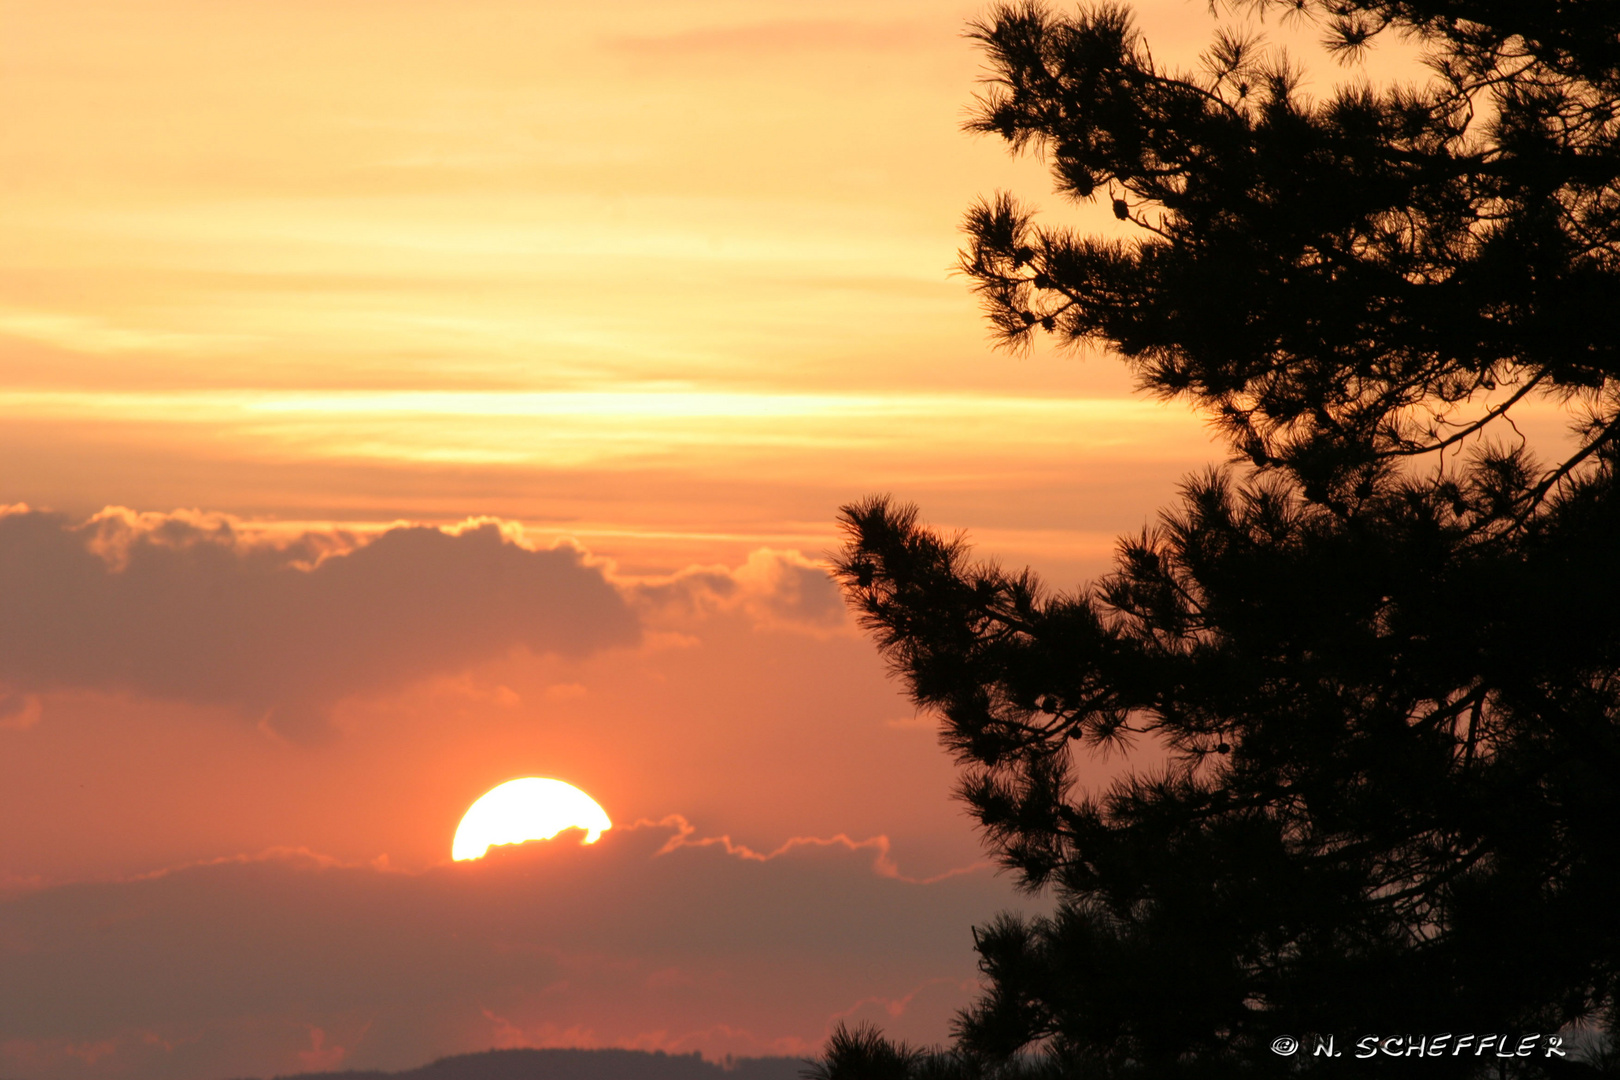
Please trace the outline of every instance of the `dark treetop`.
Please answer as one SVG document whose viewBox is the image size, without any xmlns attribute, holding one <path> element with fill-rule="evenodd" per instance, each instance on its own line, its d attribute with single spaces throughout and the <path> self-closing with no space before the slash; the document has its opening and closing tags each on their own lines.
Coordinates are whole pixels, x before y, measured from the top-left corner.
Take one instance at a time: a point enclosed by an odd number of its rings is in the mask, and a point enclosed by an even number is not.
<svg viewBox="0 0 1620 1080">
<path fill-rule="evenodd" d="M 1535 393 L 1578 396 L 1594 414 L 1588 444 L 1612 439 L 1620 321 L 1616 290 L 1620 157 L 1620 12 L 1608 2 L 1459 2 L 1301 4 L 1303 13 L 1333 12 L 1331 46 L 1351 54 L 1391 28 L 1418 35 L 1428 50 L 1434 79 L 1420 88 L 1358 86 L 1316 103 L 1299 92 L 1300 70 L 1250 37 L 1219 33 L 1198 74 L 1175 76 L 1157 67 L 1122 7 L 1102 6 L 1060 19 L 1037 7 L 999 8 L 977 29 L 997 76 L 970 127 L 1046 153 L 1060 191 L 1079 198 L 1104 197 L 1141 231 L 1131 244 L 1036 228 L 1012 198 L 1003 195 L 969 213 L 965 265 L 1005 341 L 1019 345 L 1041 329 L 1066 342 L 1097 340 L 1126 359 L 1153 393 L 1186 396 L 1217 419 L 1240 451 L 1258 464 L 1289 466 L 1313 497 L 1348 499 L 1378 466 L 1459 443 L 1497 410 Z M 1492 408 L 1467 409 L 1470 399 L 1493 390 Z"/>
</svg>

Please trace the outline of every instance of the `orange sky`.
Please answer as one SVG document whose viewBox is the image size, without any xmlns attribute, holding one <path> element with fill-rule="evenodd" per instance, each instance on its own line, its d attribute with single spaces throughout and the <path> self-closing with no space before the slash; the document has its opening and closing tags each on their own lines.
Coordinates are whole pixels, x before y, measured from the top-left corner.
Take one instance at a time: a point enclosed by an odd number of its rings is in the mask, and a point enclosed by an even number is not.
<svg viewBox="0 0 1620 1080">
<path fill-rule="evenodd" d="M 1180 470 L 1208 455 L 1204 429 L 1178 408 L 1127 400 L 1129 378 L 1108 362 L 992 354 L 964 281 L 950 275 L 965 207 L 997 187 L 1046 191 L 1042 167 L 959 131 L 980 67 L 961 30 L 975 7 L 917 3 L 792 5 L 646 2 L 591 6 L 483 2 L 225 4 L 208 0 L 6 5 L 0 328 L 1 487 L 11 500 L 86 513 L 109 504 L 325 521 L 452 520 L 492 512 L 651 571 L 744 554 L 761 543 L 820 550 L 839 502 L 878 488 L 905 491 L 1014 558 L 1042 560 L 1074 579 L 1145 515 L 1136 491 L 1168 492 Z M 1167 5 L 1203 33 L 1201 11 Z M 1110 231 L 1109 215 L 1069 210 Z"/>
<path fill-rule="evenodd" d="M 0 1077 L 177 1077 L 419 1064 L 434 1055 L 498 1045 L 627 1045 L 737 1053 L 812 1052 L 837 1017 L 872 1017 L 911 1039 L 936 1040 L 973 988 L 967 927 L 1013 899 L 984 869 L 923 883 L 981 860 L 928 717 L 916 717 L 820 571 L 840 503 L 889 490 L 1005 563 L 1034 565 L 1064 589 L 1104 569 L 1116 535 L 1148 524 L 1184 475 L 1221 455 L 1185 408 L 1131 397 L 1129 375 L 1106 357 L 995 354 L 964 280 L 950 274 L 967 205 L 1000 187 L 1037 199 L 1051 188 L 1040 165 L 960 132 L 981 62 L 961 31 L 978 4 L 643 0 L 597 5 L 448 0 L 0 0 L 0 507 L 0 748 Z M 430 979 L 443 936 L 546 884 L 551 859 L 585 892 L 669 877 L 670 903 L 771 907 L 797 887 L 824 891 L 877 942 L 852 974 L 835 926 L 789 907 L 731 951 L 673 932 L 630 941 L 581 906 L 580 940 L 528 922 L 510 932 L 546 964 L 444 998 L 384 992 L 387 942 L 322 952 L 354 896 L 374 896 L 411 969 Z M 576 782 L 622 823 L 657 822 L 576 857 L 542 852 L 487 879 L 444 866 L 458 815 L 495 782 L 532 773 Z M 175 987 L 247 978 L 246 968 L 211 968 L 187 917 L 240 961 L 286 952 L 291 975 L 230 1007 L 132 992 L 148 918 Z M 1155 0 L 1142 15 L 1157 57 L 1189 61 L 1213 24 L 1202 3 Z M 231 936 L 239 875 L 263 875 L 290 907 Z M 642 851 L 675 816 L 736 846 Z M 347 1005 L 298 996 L 340 968 L 356 979 Z M 1107 233 L 1121 227 L 1096 207 L 1050 206 L 1051 215 Z M 894 912 L 917 903 L 939 917 L 903 943 Z M 104 1008 L 74 1010 L 80 977 L 108 983 Z M 644 897 L 617 916 L 657 924 L 659 904 Z"/>
</svg>

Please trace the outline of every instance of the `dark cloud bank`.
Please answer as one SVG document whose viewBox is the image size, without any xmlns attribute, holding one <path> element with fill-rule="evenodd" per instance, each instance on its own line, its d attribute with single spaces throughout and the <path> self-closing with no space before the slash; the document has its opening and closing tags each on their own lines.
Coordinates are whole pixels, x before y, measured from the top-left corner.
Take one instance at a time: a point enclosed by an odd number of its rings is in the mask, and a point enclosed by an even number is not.
<svg viewBox="0 0 1620 1080">
<path fill-rule="evenodd" d="M 389 1072 L 373 1070 L 298 1074 L 310 1080 L 800 1080 L 806 1064 L 803 1059 L 776 1057 L 733 1059 L 722 1064 L 706 1061 L 699 1054 L 667 1055 L 661 1051 L 552 1049 L 514 1049 L 453 1056 L 417 1069 Z"/>
<path fill-rule="evenodd" d="M 812 1053 L 836 1018 L 876 1019 L 905 1038 L 940 1039 L 951 1011 L 972 996 L 974 967 L 969 927 L 1016 902 L 1009 884 L 981 868 L 928 882 L 907 881 L 887 861 L 886 841 L 802 840 L 766 856 L 720 841 L 694 841 L 682 820 L 610 830 L 594 847 L 571 842 L 578 833 L 419 873 L 341 864 L 306 852 L 276 852 L 185 867 L 126 881 L 55 886 L 0 901 L 0 1075 L 36 1080 L 201 1080 L 335 1068 L 408 1068 L 448 1054 L 506 1046 L 605 1046 L 753 1056 Z"/>
<path fill-rule="evenodd" d="M 308 741 L 330 733 L 330 708 L 347 696 L 394 692 L 425 678 L 456 672 L 514 649 L 576 656 L 641 641 L 643 628 L 728 615 L 824 635 L 849 626 L 841 598 L 826 572 L 793 552 L 756 551 L 739 567 L 693 567 L 662 580 L 616 581 L 577 547 L 534 550 L 508 522 L 475 521 L 453 529 L 401 525 L 370 537 L 329 530 L 276 536 L 218 513 L 143 514 L 112 507 L 80 523 L 55 513 L 0 507 L 0 727 L 29 727 L 39 719 L 39 694 L 68 689 L 111 691 L 226 708 L 281 735 Z"/>
<path fill-rule="evenodd" d="M 574 655 L 639 640 L 639 621 L 621 593 L 574 547 L 532 551 L 489 521 L 450 531 L 424 527 L 395 527 L 365 544 L 343 534 L 307 534 L 274 544 L 245 535 L 228 518 L 200 515 L 143 515 L 110 510 L 80 524 L 54 513 L 15 510 L 0 515 L 0 653 L 1 713 L 21 711 L 18 699 L 30 693 L 65 688 L 91 688 L 224 706 L 291 737 L 319 737 L 332 704 L 351 694 L 394 689 L 421 678 L 456 670 L 514 648 Z"/>
</svg>

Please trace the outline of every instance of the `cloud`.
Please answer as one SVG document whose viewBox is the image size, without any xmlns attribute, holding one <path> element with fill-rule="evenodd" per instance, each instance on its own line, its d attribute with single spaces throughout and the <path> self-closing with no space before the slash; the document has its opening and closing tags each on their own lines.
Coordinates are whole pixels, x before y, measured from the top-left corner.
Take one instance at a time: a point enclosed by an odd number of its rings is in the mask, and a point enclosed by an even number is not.
<svg viewBox="0 0 1620 1080">
<path fill-rule="evenodd" d="M 193 1078 L 287 1072 L 319 1059 L 354 1068 L 403 1068 L 446 1054 L 502 1046 L 585 1045 L 721 1054 L 813 1053 L 837 1018 L 881 1013 L 890 1029 L 910 1039 L 941 1040 L 950 1011 L 972 999 L 974 967 L 969 927 L 1015 901 L 1011 887 L 982 868 L 927 883 L 908 880 L 888 862 L 885 842 L 801 839 L 762 855 L 720 838 L 696 841 L 683 820 L 612 829 L 594 846 L 573 843 L 577 833 L 504 851 L 485 860 L 404 874 L 380 864 L 348 865 L 299 849 L 214 861 L 115 882 L 55 886 L 0 901 L 0 1074 L 25 1071 L 31 1080 Z"/>
<path fill-rule="evenodd" d="M 517 648 L 575 656 L 639 640 L 639 621 L 613 583 L 575 547 L 532 550 L 512 527 L 487 519 L 450 529 L 401 525 L 369 538 L 337 530 L 277 536 L 218 513 L 141 514 L 113 507 L 79 523 L 59 514 L 10 507 L 0 517 L 0 720 L 19 727 L 32 722 L 28 694 L 75 688 L 120 691 L 229 708 L 284 735 L 311 739 L 328 731 L 330 708 L 348 695 L 395 690 L 426 677 L 452 673 Z"/>
<path fill-rule="evenodd" d="M 43 712 L 42 703 L 38 695 L 19 693 L 0 684 L 0 729 L 26 730 L 37 724 Z"/>
<path fill-rule="evenodd" d="M 428 678 L 448 676 L 517 648 L 574 657 L 643 641 L 643 623 L 663 629 L 662 640 L 716 617 L 740 618 L 744 625 L 825 635 L 853 632 L 842 599 L 825 568 L 797 552 L 759 548 L 740 567 L 694 566 L 660 578 L 617 579 L 575 545 L 535 550 L 514 523 L 478 518 L 451 529 L 403 524 L 373 534 L 333 528 L 282 532 L 224 514 L 194 511 L 148 514 L 113 506 L 77 523 L 62 514 L 0 506 L 0 587 L 8 601 L 0 611 L 0 729 L 27 729 L 43 714 L 39 694 L 68 689 L 115 691 L 227 708 L 280 734 L 306 740 L 329 733 L 330 708 L 347 696 L 395 692 Z M 561 684 L 547 694 L 558 699 L 585 694 L 581 685 Z"/>
<path fill-rule="evenodd" d="M 928 884 L 964 873 L 974 873 L 989 865 L 984 863 L 950 870 L 938 875 L 920 879 L 904 875 L 891 857 L 891 845 L 887 836 L 879 835 L 858 842 L 841 833 L 829 838 L 813 837 L 791 837 L 770 853 L 762 853 L 734 842 L 729 835 L 693 839 L 697 830 L 681 815 L 672 815 L 657 822 L 640 821 L 636 827 L 649 826 L 674 829 L 674 833 L 657 854 L 662 855 L 683 847 L 692 848 L 719 846 L 729 855 L 740 859 L 764 862 L 792 853 L 796 848 L 840 848 L 848 852 L 863 854 L 871 859 L 871 867 L 874 873 L 915 884 Z"/>
<path fill-rule="evenodd" d="M 628 591 L 638 607 L 657 623 L 683 622 L 709 615 L 736 612 L 746 614 L 757 626 L 824 633 L 852 629 L 842 598 L 827 569 L 796 552 L 761 548 L 751 553 L 741 567 L 693 566 L 667 577 L 631 583 Z"/>
</svg>

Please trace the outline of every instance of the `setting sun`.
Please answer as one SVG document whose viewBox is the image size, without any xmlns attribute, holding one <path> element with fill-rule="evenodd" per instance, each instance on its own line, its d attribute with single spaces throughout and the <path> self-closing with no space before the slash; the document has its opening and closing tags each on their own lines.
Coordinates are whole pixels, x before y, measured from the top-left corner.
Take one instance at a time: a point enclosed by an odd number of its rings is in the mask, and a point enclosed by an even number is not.
<svg viewBox="0 0 1620 1080">
<path fill-rule="evenodd" d="M 530 777 L 509 781 L 497 786 L 478 799 L 467 811 L 457 829 L 452 848 L 452 859 L 459 861 L 479 858 L 485 855 L 489 847 L 551 838 L 566 829 L 579 828 L 586 832 L 584 843 L 595 843 L 612 824 L 604 810 L 589 796 L 574 786 L 560 780 Z"/>
</svg>

